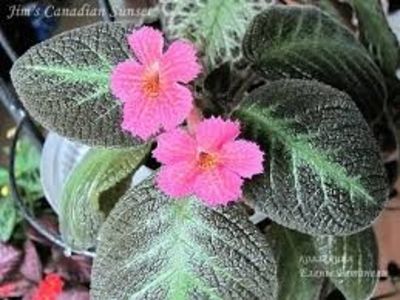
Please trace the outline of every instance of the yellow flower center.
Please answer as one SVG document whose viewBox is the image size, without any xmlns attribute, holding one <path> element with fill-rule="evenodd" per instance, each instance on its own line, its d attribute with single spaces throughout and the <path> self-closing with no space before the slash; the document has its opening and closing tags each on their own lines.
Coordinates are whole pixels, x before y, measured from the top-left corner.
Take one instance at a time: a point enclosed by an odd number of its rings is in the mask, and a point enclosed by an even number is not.
<svg viewBox="0 0 400 300">
<path fill-rule="evenodd" d="M 217 165 L 218 161 L 216 156 L 212 154 L 204 152 L 200 152 L 198 159 L 198 166 L 203 170 L 209 170 L 213 168 Z"/>
<path fill-rule="evenodd" d="M 144 94 L 149 98 L 155 98 L 159 96 L 161 87 L 160 80 L 159 63 L 155 62 L 157 63 L 152 64 L 144 73 L 144 74 L 142 78 L 142 89 Z"/>
</svg>

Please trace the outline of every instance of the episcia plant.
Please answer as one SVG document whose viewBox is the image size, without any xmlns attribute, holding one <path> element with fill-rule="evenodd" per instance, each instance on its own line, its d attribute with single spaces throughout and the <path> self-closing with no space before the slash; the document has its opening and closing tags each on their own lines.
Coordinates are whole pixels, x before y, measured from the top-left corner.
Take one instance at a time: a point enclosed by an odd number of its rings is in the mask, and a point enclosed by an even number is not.
<svg viewBox="0 0 400 300">
<path fill-rule="evenodd" d="M 378 279 L 376 241 L 371 227 L 388 198 L 389 185 L 373 126 L 382 115 L 388 116 L 387 109 L 399 59 L 398 44 L 386 21 L 382 8 L 375 0 L 348 0 L 346 6 L 358 23 L 356 30 L 331 1 L 296 1 L 316 4 L 287 6 L 272 4 L 268 1 L 225 0 L 159 1 L 157 22 L 146 25 L 145 21 L 100 23 L 64 33 L 33 47 L 14 64 L 11 74 L 15 89 L 31 115 L 47 128 L 69 138 L 93 147 L 71 174 L 65 185 L 59 211 L 61 233 L 72 249 L 96 249 L 91 286 L 92 299 L 322 299 L 335 287 L 348 299 L 367 299 L 373 292 Z M 130 178 L 141 166 L 151 167 L 155 174 L 131 188 Z M 258 223 L 250 216 L 254 211 L 269 221 Z"/>
</svg>

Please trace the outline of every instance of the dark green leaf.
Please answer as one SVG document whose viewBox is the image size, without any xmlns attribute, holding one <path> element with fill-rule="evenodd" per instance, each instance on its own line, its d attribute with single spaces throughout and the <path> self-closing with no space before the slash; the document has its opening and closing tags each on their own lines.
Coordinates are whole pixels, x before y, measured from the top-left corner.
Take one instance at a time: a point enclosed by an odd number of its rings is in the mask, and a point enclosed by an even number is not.
<svg viewBox="0 0 400 300">
<path fill-rule="evenodd" d="M 396 37 L 389 26 L 380 1 L 376 0 L 351 0 L 357 16 L 360 33 L 360 38 L 363 43 L 371 54 L 384 73 L 389 76 L 395 76 L 396 71 L 399 66 L 400 59 L 399 44 Z"/>
<path fill-rule="evenodd" d="M 152 180 L 148 180 L 136 188 L 129 191 L 117 204 L 107 219 L 100 232 L 100 241 L 92 273 L 92 299 L 268 299 L 275 299 L 277 285 L 275 262 L 266 239 L 248 219 L 247 215 L 240 205 L 214 210 L 210 209 L 193 199 L 174 200 L 166 196 L 154 187 Z"/>
<path fill-rule="evenodd" d="M 100 23 L 64 33 L 31 48 L 14 65 L 11 72 L 12 80 L 18 94 L 31 114 L 47 128 L 71 139 L 78 140 L 90 145 L 100 145 L 123 146 L 130 145 L 138 142 L 121 130 L 121 103 L 111 95 L 109 88 L 109 77 L 113 66 L 131 56 L 131 52 L 126 41 L 126 35 L 134 27 L 124 23 Z"/>
<path fill-rule="evenodd" d="M 253 92 L 235 114 L 242 120 L 248 135 L 259 143 L 266 152 L 266 173 L 255 178 L 248 186 L 247 195 L 256 202 L 257 206 L 273 220 L 292 229 L 311 234 L 324 234 L 345 235 L 362 230 L 373 222 L 381 210 L 388 194 L 385 172 L 377 145 L 367 124 L 354 104 L 346 94 L 318 82 L 301 80 L 274 81 Z"/>
<path fill-rule="evenodd" d="M 344 295 L 349 300 L 356 300 L 369 299 L 377 283 L 377 247 L 373 231 L 369 228 L 359 233 L 345 237 L 325 236 L 308 236 L 273 223 L 267 230 L 266 236 L 271 243 L 278 264 L 279 292 L 278 300 L 306 300 L 319 299 L 323 282 L 329 278 Z"/>
<path fill-rule="evenodd" d="M 333 17 L 339 19 L 337 20 L 350 27 L 352 27 L 351 23 L 353 16 L 353 12 L 352 7 L 348 3 L 335 0 L 295 0 L 297 4 L 309 5 L 313 5 L 319 8 Z"/>
<path fill-rule="evenodd" d="M 273 224 L 267 229 L 266 238 L 271 242 L 274 255 L 278 264 L 278 273 L 279 285 L 278 300 L 310 300 L 317 299 L 321 290 L 324 279 L 324 277 L 309 276 L 318 268 L 318 261 L 313 243 L 313 237 L 300 233 L 275 224 Z"/>
<path fill-rule="evenodd" d="M 270 0 L 253 1 L 243 0 L 195 0 L 191 1 L 161 1 L 160 4 L 162 13 L 161 18 L 164 31 L 169 39 L 183 38 L 187 38 L 195 42 L 198 47 L 206 57 L 206 64 L 210 67 L 212 67 L 228 61 L 238 60 L 241 56 L 241 42 L 248 24 L 256 14 L 269 6 Z"/>
<path fill-rule="evenodd" d="M 294 78 L 305 79 L 316 79 L 333 86 L 350 94 L 366 118 L 371 120 L 382 111 L 384 101 L 386 97 L 386 91 L 383 77 L 379 69 L 362 45 L 357 41 L 351 32 L 327 14 L 312 6 L 292 6 L 288 7 L 277 5 L 269 8 L 255 18 L 245 36 L 243 44 L 245 57 L 251 61 L 268 79 Z"/>
<path fill-rule="evenodd" d="M 373 230 L 370 228 L 362 232 L 352 235 L 344 237 L 322 236 L 314 239 L 318 255 L 325 258 L 323 261 L 326 272 L 330 277 L 333 282 L 345 296 L 347 300 L 355 300 L 370 299 L 378 280 L 377 261 L 378 263 L 378 250 Z"/>
<path fill-rule="evenodd" d="M 94 246 L 99 229 L 111 209 L 124 193 L 129 186 L 129 180 L 125 179 L 136 170 L 138 169 L 149 151 L 149 146 L 141 146 L 136 148 L 118 149 L 91 149 L 69 177 L 63 191 L 60 207 L 60 227 L 64 240 L 72 247 L 79 249 L 86 249 Z"/>
<path fill-rule="evenodd" d="M 231 82 L 231 71 L 230 64 L 226 63 L 215 69 L 204 79 L 204 87 L 206 91 L 216 98 L 224 97 L 229 90 Z"/>
</svg>

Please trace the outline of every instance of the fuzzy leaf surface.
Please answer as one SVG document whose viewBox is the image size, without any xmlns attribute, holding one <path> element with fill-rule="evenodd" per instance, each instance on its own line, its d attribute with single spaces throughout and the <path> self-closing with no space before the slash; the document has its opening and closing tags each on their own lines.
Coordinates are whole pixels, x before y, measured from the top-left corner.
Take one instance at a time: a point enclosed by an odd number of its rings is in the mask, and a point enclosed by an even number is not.
<svg viewBox="0 0 400 300">
<path fill-rule="evenodd" d="M 275 299 L 277 286 L 276 277 L 276 266 L 270 247 L 265 238 L 248 219 L 247 215 L 241 206 L 234 206 L 213 210 L 204 206 L 200 202 L 193 199 L 173 200 L 156 189 L 152 180 L 147 180 L 139 186 L 129 191 L 117 204 L 107 219 L 100 233 L 100 241 L 92 272 L 92 299 L 252 299 Z"/>
<path fill-rule="evenodd" d="M 122 115 L 121 103 L 111 95 L 109 87 L 109 77 L 114 66 L 132 56 L 125 36 L 134 28 L 126 23 L 99 23 L 63 33 L 33 47 L 17 60 L 11 71 L 12 82 L 19 96 L 32 116 L 47 128 L 73 140 L 77 140 L 92 146 L 125 146 L 139 143 L 139 142 L 121 130 Z"/>
<path fill-rule="evenodd" d="M 378 249 L 373 229 L 369 228 L 356 234 L 343 237 L 326 236 L 314 237 L 317 252 L 319 257 L 326 257 L 324 265 L 325 269 L 330 276 L 330 279 L 345 296 L 349 300 L 370 299 L 378 282 Z"/>
<path fill-rule="evenodd" d="M 346 235 L 360 231 L 370 225 L 379 214 L 388 196 L 388 190 L 386 182 L 386 175 L 377 145 L 368 126 L 356 106 L 346 94 L 316 81 L 292 80 L 284 80 L 272 82 L 252 92 L 235 113 L 245 127 L 246 134 L 260 145 L 267 154 L 265 174 L 258 176 L 247 185 L 247 196 L 270 218 L 277 223 L 307 234 L 321 234 Z"/>
<path fill-rule="evenodd" d="M 313 237 L 308 235 L 303 234 L 276 224 L 273 224 L 267 229 L 266 236 L 272 245 L 273 252 L 277 260 L 279 285 L 278 300 L 301 300 L 308 299 L 310 300 L 317 299 L 321 290 L 324 279 L 324 277 L 315 277 L 309 276 L 319 266 L 314 262 L 312 263 L 308 262 L 315 258 L 316 254 L 313 242 Z"/>
<path fill-rule="evenodd" d="M 360 39 L 380 67 L 383 73 L 389 76 L 394 76 L 399 65 L 400 61 L 400 52 L 398 40 L 392 31 L 389 25 L 381 4 L 381 1 L 371 0 L 352 0 L 351 2 L 355 10 L 359 25 L 360 35 Z"/>
<path fill-rule="evenodd" d="M 278 300 L 290 300 L 319 299 L 322 287 L 324 281 L 329 280 L 350 300 L 369 299 L 377 283 L 377 264 L 378 260 L 376 240 L 372 229 L 370 228 L 358 233 L 344 237 L 336 236 L 310 236 L 284 227 L 273 223 L 266 231 L 266 236 L 271 244 L 278 264 L 279 292 Z"/>
<path fill-rule="evenodd" d="M 315 79 L 332 86 L 349 94 L 357 104 L 362 113 L 368 120 L 372 120 L 382 111 L 386 93 L 383 75 L 365 48 L 356 39 L 352 33 L 332 17 L 313 6 L 287 6 L 275 5 L 256 16 L 246 33 L 243 43 L 244 55 L 267 79 L 275 80 L 287 78 L 306 79 Z"/>
</svg>

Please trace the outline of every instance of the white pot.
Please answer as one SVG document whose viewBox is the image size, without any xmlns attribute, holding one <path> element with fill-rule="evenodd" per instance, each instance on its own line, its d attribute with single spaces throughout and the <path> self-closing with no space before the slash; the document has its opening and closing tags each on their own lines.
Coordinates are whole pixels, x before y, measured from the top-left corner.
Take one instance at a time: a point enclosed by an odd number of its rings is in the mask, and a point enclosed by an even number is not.
<svg viewBox="0 0 400 300">
<path fill-rule="evenodd" d="M 90 147 L 71 141 L 52 132 L 50 132 L 47 137 L 42 151 L 40 169 L 41 181 L 45 196 L 54 211 L 58 214 L 59 210 L 59 202 L 62 196 L 63 187 L 73 170 L 79 163 L 87 152 L 89 151 Z M 152 174 L 152 170 L 144 166 L 142 166 L 134 175 L 132 179 L 132 186 L 137 185 Z"/>
</svg>

